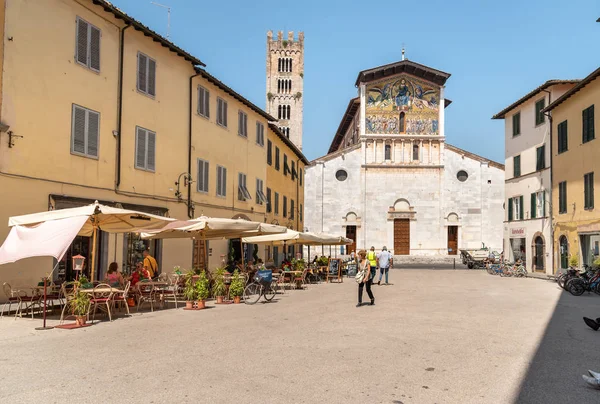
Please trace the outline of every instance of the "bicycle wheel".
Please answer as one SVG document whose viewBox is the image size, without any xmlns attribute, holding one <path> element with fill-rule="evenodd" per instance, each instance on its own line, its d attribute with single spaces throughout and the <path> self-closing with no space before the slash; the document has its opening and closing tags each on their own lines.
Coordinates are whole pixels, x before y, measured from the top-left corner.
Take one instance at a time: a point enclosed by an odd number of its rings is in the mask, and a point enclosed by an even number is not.
<svg viewBox="0 0 600 404">
<path fill-rule="evenodd" d="M 259 301 L 261 294 L 262 296 L 262 288 L 259 284 L 255 283 L 251 283 L 245 288 L 244 293 L 244 301 L 245 303 L 250 305 L 254 304 Z"/>
<path fill-rule="evenodd" d="M 269 286 L 268 288 L 265 288 L 264 293 L 265 300 L 271 302 L 276 295 L 277 293 L 275 286 L 276 288 L 276 282 L 272 282 Z"/>
<path fill-rule="evenodd" d="M 584 293 L 586 288 L 585 285 L 584 281 L 579 279 L 572 279 L 568 284 L 568 289 L 571 294 L 575 296 L 580 296 Z"/>
<path fill-rule="evenodd" d="M 566 275 L 567 274 L 563 273 L 559 275 L 556 280 L 558 284 L 561 288 L 564 288 L 564 284 L 566 276 Z"/>
</svg>

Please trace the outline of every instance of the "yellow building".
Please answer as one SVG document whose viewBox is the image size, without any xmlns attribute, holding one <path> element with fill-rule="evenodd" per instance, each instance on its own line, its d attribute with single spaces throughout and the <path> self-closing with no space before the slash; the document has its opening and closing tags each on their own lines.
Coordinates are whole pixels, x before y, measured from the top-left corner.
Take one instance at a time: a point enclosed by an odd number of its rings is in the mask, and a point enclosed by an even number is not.
<svg viewBox="0 0 600 404">
<path fill-rule="evenodd" d="M 268 223 L 281 225 L 294 230 L 304 231 L 304 181 L 305 167 L 308 163 L 307 159 L 293 143 L 280 130 L 276 125 L 270 123 L 267 140 L 267 183 L 266 188 L 267 208 L 266 217 Z M 269 247 L 265 254 L 268 260 L 273 259 L 277 264 L 280 260 L 281 248 L 274 247 L 272 251 Z M 302 252 L 300 247 L 289 246 L 287 252 L 292 256 L 297 252 Z"/>
<path fill-rule="evenodd" d="M 83 205 L 97 200 L 103 203 L 183 219 L 201 215 L 266 221 L 266 204 L 267 162 L 267 142 L 269 123 L 275 119 L 205 71 L 201 61 L 103 0 L 28 0 L 2 3 L 4 33 L 0 51 L 3 61 L 0 132 L 0 222 L 6 224 L 10 216 Z M 165 273 L 177 265 L 187 268 L 203 264 L 203 247 L 187 240 L 142 241 L 134 234 L 114 235 L 102 233 L 98 240 L 99 257 L 96 272 L 102 278 L 109 263 L 115 261 L 127 272 L 140 257 L 143 248 L 149 246 Z M 0 282 L 29 286 L 54 267 L 51 259 L 39 258 L 0 267 Z M 70 276 L 70 257 L 80 253 L 89 258 L 91 239 L 78 237 L 59 268 L 60 276 Z M 209 267 L 217 266 L 228 251 L 227 241 L 209 242 Z M 297 191 L 296 183 L 281 184 L 281 193 L 289 196 Z M 0 225 L 0 243 L 6 238 L 9 228 Z"/>
<path fill-rule="evenodd" d="M 595 126 L 594 109 L 596 103 L 600 104 L 600 67 L 547 107 L 545 111 L 550 111 L 552 119 L 552 206 L 554 249 L 554 267 L 555 271 L 567 268 L 571 257 L 577 257 L 580 266 L 591 263 L 600 256 L 600 213 L 595 207 L 595 179 L 600 173 L 600 145 L 595 139 Z"/>
</svg>

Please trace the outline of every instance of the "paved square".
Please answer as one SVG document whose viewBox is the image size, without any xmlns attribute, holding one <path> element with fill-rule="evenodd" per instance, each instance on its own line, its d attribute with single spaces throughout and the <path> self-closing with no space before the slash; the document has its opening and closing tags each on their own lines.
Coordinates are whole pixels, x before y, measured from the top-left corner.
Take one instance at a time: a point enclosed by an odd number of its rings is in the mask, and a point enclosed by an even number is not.
<svg viewBox="0 0 600 404">
<path fill-rule="evenodd" d="M 311 285 L 304 291 L 287 291 L 271 304 L 221 306 L 198 312 L 171 310 L 139 314 L 79 330 L 35 331 L 41 320 L 3 318 L 0 322 L 1 367 L 0 402 L 157 403 L 480 403 L 600 403 L 600 392 L 585 387 L 579 376 L 589 368 L 600 370 L 600 334 L 589 330 L 581 322 L 581 315 L 600 316 L 600 296 L 587 295 L 577 298 L 562 292 L 554 283 L 533 279 L 498 278 L 480 271 L 424 270 L 394 270 L 391 275 L 393 286 L 373 286 L 377 305 L 355 308 L 357 287 L 352 278 L 342 284 Z"/>
</svg>

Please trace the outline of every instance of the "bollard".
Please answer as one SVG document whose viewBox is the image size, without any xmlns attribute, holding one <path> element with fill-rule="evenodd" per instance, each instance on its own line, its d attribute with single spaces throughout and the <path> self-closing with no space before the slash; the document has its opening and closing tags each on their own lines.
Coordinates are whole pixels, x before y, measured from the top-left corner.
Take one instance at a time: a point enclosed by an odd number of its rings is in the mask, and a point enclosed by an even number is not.
<svg viewBox="0 0 600 404">
<path fill-rule="evenodd" d="M 453 262 L 453 269 L 456 269 L 456 260 L 454 257 Z"/>
</svg>

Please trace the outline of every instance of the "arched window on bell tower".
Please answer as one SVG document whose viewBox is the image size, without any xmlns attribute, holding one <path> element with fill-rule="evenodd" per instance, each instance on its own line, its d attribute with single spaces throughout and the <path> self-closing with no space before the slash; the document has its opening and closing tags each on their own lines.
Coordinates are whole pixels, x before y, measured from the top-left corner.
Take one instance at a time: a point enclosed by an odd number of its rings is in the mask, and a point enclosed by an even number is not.
<svg viewBox="0 0 600 404">
<path fill-rule="evenodd" d="M 400 133 L 404 133 L 406 132 L 405 125 L 405 113 L 403 112 L 400 113 L 399 122 L 399 131 Z"/>
</svg>

